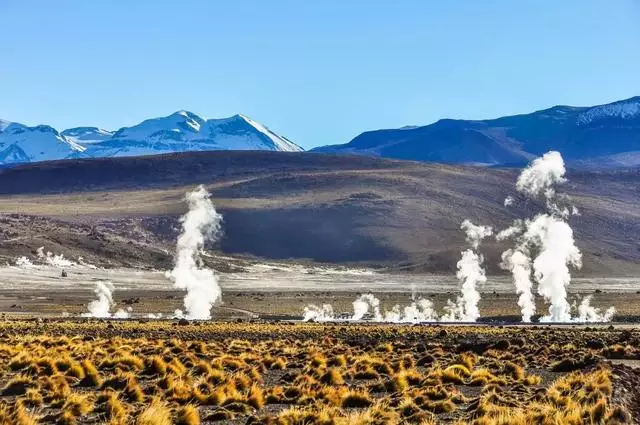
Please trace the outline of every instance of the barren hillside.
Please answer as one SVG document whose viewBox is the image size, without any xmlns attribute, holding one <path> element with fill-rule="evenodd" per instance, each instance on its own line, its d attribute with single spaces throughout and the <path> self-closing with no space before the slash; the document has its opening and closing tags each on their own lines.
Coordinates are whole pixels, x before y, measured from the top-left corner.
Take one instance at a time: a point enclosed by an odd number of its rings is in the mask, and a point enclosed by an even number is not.
<svg viewBox="0 0 640 425">
<path fill-rule="evenodd" d="M 171 261 L 171 250 L 179 227 L 178 218 L 186 209 L 182 196 L 197 184 L 205 184 L 213 194 L 215 204 L 224 216 L 224 235 L 214 249 L 234 256 L 364 265 L 419 272 L 451 272 L 465 243 L 458 226 L 465 218 L 500 228 L 508 225 L 512 219 L 532 214 L 539 206 L 526 203 L 516 195 L 514 185 L 518 170 L 454 166 L 305 153 L 238 152 L 202 152 L 149 157 L 64 161 L 27 165 L 0 171 L 0 256 L 9 262 L 19 255 L 32 255 L 39 245 L 71 257 L 83 256 L 98 264 L 115 266 L 166 267 Z M 636 170 L 569 173 L 565 187 L 582 214 L 572 219 L 576 239 L 585 256 L 583 275 L 638 275 L 640 269 L 640 171 Z M 490 241 L 483 248 L 490 272 L 497 273 L 500 252 L 506 247 Z M 508 194 L 517 198 L 514 206 L 506 209 L 502 202 Z"/>
</svg>

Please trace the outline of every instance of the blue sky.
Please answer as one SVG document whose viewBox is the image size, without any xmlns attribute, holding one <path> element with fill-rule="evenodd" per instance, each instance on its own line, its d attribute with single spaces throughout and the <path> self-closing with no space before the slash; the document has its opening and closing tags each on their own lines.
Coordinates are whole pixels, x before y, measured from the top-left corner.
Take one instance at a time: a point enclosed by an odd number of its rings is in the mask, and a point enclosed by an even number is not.
<svg viewBox="0 0 640 425">
<path fill-rule="evenodd" d="M 0 0 L 2 50 L 0 54 L 0 117 L 28 124 L 48 123 L 59 129 L 90 124 L 111 130 L 135 124 L 145 118 L 166 115 L 183 108 L 211 119 L 244 113 L 305 147 L 346 142 L 364 130 L 431 123 L 440 118 L 485 118 L 528 112 L 556 104 L 586 105 L 604 103 L 640 94 L 640 0 L 482 0 L 414 1 L 350 0 L 297 1 L 271 0 L 219 1 L 197 0 L 169 1 L 121 0 Z"/>
</svg>

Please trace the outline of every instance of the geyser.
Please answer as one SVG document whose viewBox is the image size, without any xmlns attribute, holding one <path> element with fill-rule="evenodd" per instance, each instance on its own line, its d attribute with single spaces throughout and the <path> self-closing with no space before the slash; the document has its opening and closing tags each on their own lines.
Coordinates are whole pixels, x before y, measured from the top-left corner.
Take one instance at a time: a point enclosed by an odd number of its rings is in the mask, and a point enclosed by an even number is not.
<svg viewBox="0 0 640 425">
<path fill-rule="evenodd" d="M 538 292 L 549 304 L 549 314 L 539 320 L 549 322 L 571 322 L 571 307 L 567 299 L 567 289 L 571 280 L 570 267 L 581 268 L 582 264 L 581 252 L 575 244 L 572 230 L 567 221 L 570 216 L 578 214 L 577 208 L 569 204 L 568 196 L 557 193 L 556 186 L 565 182 L 565 164 L 559 152 L 551 151 L 533 161 L 519 176 L 515 188 L 529 200 L 544 202 L 545 212 L 537 214 L 533 219 L 516 220 L 514 224 L 497 235 L 498 241 L 515 237 L 515 247 L 502 253 L 502 268 L 511 272 L 516 291 L 519 295 L 518 303 L 521 309 L 522 320 L 529 323 L 535 311 L 535 305 L 532 289 L 533 285 L 532 274 L 538 284 Z M 599 319 L 610 320 L 613 310 L 608 310 L 611 315 L 589 315 L 590 320 Z M 578 319 L 583 316 L 580 312 Z"/>
<path fill-rule="evenodd" d="M 48 264 L 52 266 L 61 268 L 68 267 L 76 265 L 76 263 L 72 261 L 65 258 L 63 254 L 57 254 L 55 255 L 51 252 L 47 251 L 45 255 L 44 247 L 39 247 L 37 251 L 38 258 L 44 261 Z"/>
<path fill-rule="evenodd" d="M 181 217 L 182 231 L 178 238 L 176 251 L 174 268 L 165 274 L 173 283 L 175 288 L 185 290 L 184 305 L 186 312 L 176 311 L 176 316 L 192 319 L 205 320 L 211 318 L 211 310 L 214 304 L 221 296 L 221 291 L 217 277 L 213 271 L 204 266 L 200 257 L 200 253 L 206 240 L 214 240 L 220 233 L 222 217 L 215 209 L 204 186 L 200 186 L 195 190 L 186 194 L 186 199 L 189 209 L 187 213 Z"/>
<path fill-rule="evenodd" d="M 304 312 L 303 321 L 315 321 L 319 322 L 334 321 L 335 319 L 333 308 L 330 304 L 323 304 L 321 307 L 311 304 L 304 308 Z"/>
<path fill-rule="evenodd" d="M 390 310 L 383 313 L 380 308 L 380 301 L 373 294 L 367 293 L 359 296 L 353 303 L 353 314 L 347 319 L 342 319 L 349 321 L 359 321 L 364 319 L 367 314 L 371 314 L 372 320 L 378 322 L 401 323 L 416 323 L 437 321 L 438 317 L 433 307 L 433 303 L 429 300 L 421 297 L 412 300 L 410 304 L 404 307 L 396 305 Z M 310 304 L 303 309 L 303 321 L 313 321 L 322 322 L 339 320 L 335 314 L 332 305 L 328 304 L 324 304 L 320 307 L 316 305 Z"/>
<path fill-rule="evenodd" d="M 603 312 L 590 305 L 591 296 L 585 297 L 577 308 L 577 316 L 572 317 L 572 307 L 568 301 L 568 289 L 571 279 L 570 268 L 582 268 L 582 255 L 575 243 L 573 231 L 568 223 L 569 217 L 578 215 L 578 211 L 567 196 L 557 192 L 557 185 L 564 183 L 566 170 L 563 159 L 559 152 L 551 151 L 532 161 L 530 165 L 521 172 L 516 183 L 516 188 L 527 201 L 536 201 L 544 205 L 544 210 L 532 218 L 518 219 L 509 227 L 496 234 L 497 241 L 514 239 L 515 245 L 502 253 L 500 266 L 512 274 L 523 322 L 530 322 L 536 310 L 533 286 L 537 283 L 537 291 L 549 305 L 549 314 L 539 319 L 544 322 L 597 322 L 610 321 L 616 310 L 612 307 Z M 373 294 L 363 294 L 353 302 L 353 314 L 350 320 L 362 320 L 369 313 L 376 322 L 403 322 L 454 321 L 475 322 L 480 317 L 478 285 L 486 282 L 483 257 L 478 251 L 481 241 L 494 233 L 491 227 L 476 225 L 466 219 L 461 226 L 470 248 L 462 252 L 457 265 L 457 276 L 461 283 L 461 293 L 455 302 L 448 300 L 444 313 L 439 319 L 430 301 L 419 297 L 416 301 L 413 286 L 411 304 L 403 308 L 397 305 L 392 310 L 382 312 L 379 301 Z M 305 310 L 305 319 L 335 320 L 332 306 L 325 303 L 322 307 L 308 306 Z M 510 196 L 505 199 L 504 207 L 516 206 L 516 199 Z"/>
<path fill-rule="evenodd" d="M 89 312 L 81 315 L 85 317 L 102 318 L 125 318 L 129 317 L 129 312 L 120 309 L 112 315 L 110 311 L 114 304 L 112 295 L 114 290 L 114 285 L 108 281 L 97 281 L 94 291 L 96 298 L 90 302 L 87 307 Z"/>
<path fill-rule="evenodd" d="M 461 228 L 465 233 L 467 242 L 473 247 L 462 252 L 461 257 L 457 264 L 458 271 L 456 275 L 461 282 L 461 294 L 458 298 L 455 304 L 451 302 L 445 308 L 447 312 L 442 318 L 443 321 L 452 321 L 475 322 L 480 316 L 480 312 L 478 306 L 481 296 L 477 288 L 478 284 L 482 284 L 486 282 L 485 270 L 482 266 L 484 260 L 482 255 L 476 252 L 482 240 L 494 233 L 490 226 L 474 225 L 469 219 L 462 222 Z"/>
</svg>

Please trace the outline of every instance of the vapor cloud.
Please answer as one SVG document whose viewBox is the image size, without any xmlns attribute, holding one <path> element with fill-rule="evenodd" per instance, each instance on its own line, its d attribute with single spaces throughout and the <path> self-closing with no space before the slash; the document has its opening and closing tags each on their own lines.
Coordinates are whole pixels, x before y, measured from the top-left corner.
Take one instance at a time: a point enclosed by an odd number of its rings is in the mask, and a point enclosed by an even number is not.
<svg viewBox="0 0 640 425">
<path fill-rule="evenodd" d="M 200 255 L 206 241 L 215 239 L 220 232 L 222 216 L 217 213 L 209 197 L 209 193 L 203 186 L 199 186 L 197 189 L 187 194 L 186 199 L 189 209 L 187 213 L 181 217 L 182 231 L 178 238 L 176 252 L 174 269 L 165 274 L 173 283 L 175 288 L 186 291 L 184 302 L 185 312 L 176 311 L 176 316 L 192 319 L 205 320 L 211 318 L 211 310 L 216 301 L 221 297 L 221 290 L 214 271 L 203 266 Z"/>
</svg>

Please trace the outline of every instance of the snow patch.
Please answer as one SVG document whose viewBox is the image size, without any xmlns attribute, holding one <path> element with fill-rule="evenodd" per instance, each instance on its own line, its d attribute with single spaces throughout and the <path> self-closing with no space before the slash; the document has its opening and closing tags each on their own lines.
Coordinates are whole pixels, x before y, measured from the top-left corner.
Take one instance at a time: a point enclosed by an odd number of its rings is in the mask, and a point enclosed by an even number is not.
<svg viewBox="0 0 640 425">
<path fill-rule="evenodd" d="M 577 125 L 585 125 L 598 120 L 611 117 L 625 119 L 631 119 L 640 116 L 640 100 L 633 100 L 629 101 L 625 101 L 594 107 L 579 115 L 577 119 Z"/>
</svg>

